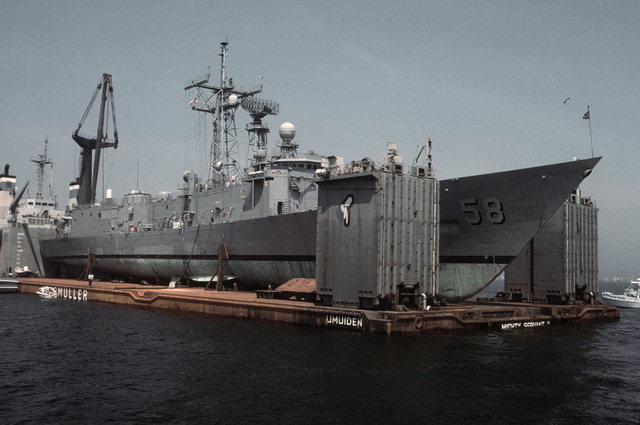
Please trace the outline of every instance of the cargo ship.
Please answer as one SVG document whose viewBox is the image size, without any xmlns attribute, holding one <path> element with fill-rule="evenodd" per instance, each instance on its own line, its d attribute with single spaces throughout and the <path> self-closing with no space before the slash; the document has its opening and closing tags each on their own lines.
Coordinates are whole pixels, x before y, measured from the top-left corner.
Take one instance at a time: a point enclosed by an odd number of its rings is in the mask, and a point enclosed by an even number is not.
<svg viewBox="0 0 640 425">
<path fill-rule="evenodd" d="M 221 73 L 219 83 L 210 83 L 210 75 L 188 81 L 184 88 L 198 92 L 189 105 L 195 112 L 212 115 L 214 132 L 206 178 L 187 170 L 183 175 L 184 184 L 180 193 L 161 192 L 156 196 L 135 189 L 118 201 L 108 196 L 99 203 L 95 198 L 99 151 L 105 147 L 117 147 L 117 132 L 109 143 L 100 123 L 96 138 L 84 137 L 76 130 L 73 138 L 83 149 L 81 176 L 72 193 L 76 194 L 70 227 L 56 237 L 41 241 L 41 250 L 50 275 L 63 276 L 79 272 L 90 263 L 94 271 L 112 278 L 127 278 L 166 282 L 176 278 L 195 281 L 212 281 L 220 260 L 224 261 L 224 275 L 215 278 L 232 279 L 247 289 L 275 287 L 293 278 L 316 278 L 318 181 L 336 174 L 379 171 L 391 173 L 431 173 L 429 154 L 407 166 L 394 148 L 388 148 L 382 163 L 369 158 L 349 162 L 338 156 L 322 156 L 313 152 L 299 153 L 293 124 L 284 122 L 279 129 L 280 142 L 269 152 L 267 144 L 268 127 L 262 119 L 278 113 L 279 105 L 273 101 L 259 98 L 263 85 L 247 89 L 237 86 L 226 75 L 227 43 L 221 43 Z M 462 299 L 479 292 L 508 265 L 594 167 L 600 158 L 594 158 L 520 170 L 440 181 L 439 212 L 441 226 L 439 291 L 449 299 Z M 246 127 L 251 158 L 246 168 L 233 154 L 238 150 L 234 115 L 240 107 L 248 112 L 253 120 Z M 111 79 L 106 73 L 99 88 L 103 90 L 101 110 L 108 109 L 105 103 L 112 94 Z M 92 165 L 91 154 L 94 149 L 96 159 Z"/>
</svg>

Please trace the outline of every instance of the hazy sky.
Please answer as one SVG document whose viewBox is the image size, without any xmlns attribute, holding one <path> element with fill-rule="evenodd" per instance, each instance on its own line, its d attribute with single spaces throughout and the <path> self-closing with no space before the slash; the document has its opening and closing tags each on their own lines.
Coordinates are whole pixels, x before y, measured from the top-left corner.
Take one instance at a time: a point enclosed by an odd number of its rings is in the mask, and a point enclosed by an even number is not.
<svg viewBox="0 0 640 425">
<path fill-rule="evenodd" d="M 287 120 L 295 125 L 300 146 L 351 160 L 369 156 L 382 162 L 387 141 L 396 142 L 406 161 L 411 161 L 419 144 L 432 137 L 435 172 L 440 179 L 534 166 L 592 156 L 588 121 L 582 118 L 590 104 L 594 152 L 604 158 L 582 186 L 583 194 L 593 197 L 599 208 L 599 248 L 601 276 L 626 271 L 640 276 L 640 140 L 639 110 L 640 86 L 640 1 L 241 1 L 58 1 L 0 0 L 0 140 L 3 164 L 9 162 L 20 184 L 31 179 L 30 193 L 35 196 L 35 166 L 28 160 L 43 150 L 45 136 L 49 139 L 49 152 L 54 158 L 54 187 L 60 201 L 67 203 L 67 183 L 76 177 L 79 150 L 71 138 L 103 73 L 112 73 L 120 147 L 106 152 L 106 184 L 118 199 L 136 186 L 136 167 L 139 160 L 139 189 L 155 194 L 162 190 L 177 191 L 184 170 L 193 169 L 203 175 L 201 154 L 210 131 L 186 106 L 193 94 L 184 91 L 184 82 L 211 70 L 215 82 L 219 77 L 220 41 L 229 41 L 228 73 L 237 85 L 252 86 L 264 81 L 263 98 L 279 101 L 280 115 L 266 119 L 271 129 L 270 148 L 276 144 L 279 125 Z M 81 131 L 95 135 L 97 119 L 90 116 Z M 241 130 L 249 119 L 246 113 L 236 116 Z"/>
</svg>

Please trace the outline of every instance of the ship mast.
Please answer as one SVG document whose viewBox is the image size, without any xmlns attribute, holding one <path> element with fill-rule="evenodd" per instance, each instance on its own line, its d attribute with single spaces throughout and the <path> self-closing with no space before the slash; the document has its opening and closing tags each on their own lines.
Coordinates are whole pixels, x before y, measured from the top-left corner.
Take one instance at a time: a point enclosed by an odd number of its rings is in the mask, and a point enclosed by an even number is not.
<svg viewBox="0 0 640 425">
<path fill-rule="evenodd" d="M 190 103 L 191 109 L 197 111 L 213 115 L 213 135 L 210 153 L 209 167 L 207 180 L 212 187 L 223 187 L 235 181 L 239 181 L 243 171 L 242 165 L 239 158 L 237 130 L 235 120 L 235 115 L 239 106 L 244 106 L 246 100 L 257 94 L 262 92 L 262 83 L 257 87 L 245 89 L 235 85 L 232 78 L 227 78 L 226 69 L 227 47 L 229 42 L 221 42 L 221 56 L 220 81 L 219 85 L 209 84 L 210 74 L 188 81 L 185 85 L 184 90 L 196 89 L 197 95 Z"/>
<path fill-rule="evenodd" d="M 39 154 L 31 158 L 31 161 L 37 164 L 37 171 L 38 191 L 35 199 L 41 200 L 43 199 L 43 195 L 44 169 L 45 165 L 53 164 L 52 159 L 47 156 L 48 138 L 45 138 L 45 145 L 44 154 Z M 50 190 L 49 199 L 53 199 L 52 190 L 51 185 L 49 189 Z"/>
</svg>

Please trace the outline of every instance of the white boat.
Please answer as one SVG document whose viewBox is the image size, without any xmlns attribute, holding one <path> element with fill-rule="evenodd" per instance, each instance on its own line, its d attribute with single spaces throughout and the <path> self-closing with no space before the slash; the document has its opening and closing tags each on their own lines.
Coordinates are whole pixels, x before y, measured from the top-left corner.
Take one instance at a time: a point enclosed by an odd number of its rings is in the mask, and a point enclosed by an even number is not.
<svg viewBox="0 0 640 425">
<path fill-rule="evenodd" d="M 614 305 L 618 307 L 631 308 L 640 308 L 640 279 L 635 279 L 637 280 L 632 280 L 630 286 L 625 290 L 623 295 L 613 294 L 609 292 L 604 292 L 600 294 L 606 304 Z"/>
<path fill-rule="evenodd" d="M 58 294 L 56 288 L 48 286 L 44 286 L 44 287 L 39 288 L 36 292 L 40 298 L 47 299 L 52 299 L 57 298 Z"/>
<path fill-rule="evenodd" d="M 31 275 L 31 271 L 30 271 L 28 266 L 24 266 L 23 268 L 17 267 L 16 266 L 15 272 L 17 277 L 30 277 Z"/>
<path fill-rule="evenodd" d="M 18 290 L 18 283 L 19 283 L 18 279 L 9 277 L 1 277 L 0 280 L 0 292 L 17 292 Z"/>
</svg>

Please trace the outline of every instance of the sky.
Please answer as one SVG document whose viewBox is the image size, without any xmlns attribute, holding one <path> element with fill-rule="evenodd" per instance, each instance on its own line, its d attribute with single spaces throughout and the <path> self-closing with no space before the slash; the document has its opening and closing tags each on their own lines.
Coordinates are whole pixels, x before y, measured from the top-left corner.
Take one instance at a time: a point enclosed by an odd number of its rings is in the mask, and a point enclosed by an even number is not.
<svg viewBox="0 0 640 425">
<path fill-rule="evenodd" d="M 640 274 L 639 115 L 640 81 L 640 2 L 634 1 L 377 1 L 340 0 L 308 1 L 279 0 L 265 1 L 129 1 L 0 0 L 0 163 L 9 163 L 20 187 L 28 179 L 31 197 L 36 194 L 35 167 L 30 158 L 43 152 L 45 137 L 53 160 L 53 188 L 62 204 L 68 200 L 68 183 L 77 176 L 79 151 L 72 137 L 104 72 L 112 75 L 119 142 L 118 150 L 106 150 L 102 185 L 119 198 L 132 189 L 176 192 L 186 169 L 206 176 L 206 148 L 212 127 L 187 107 L 194 94 L 183 90 L 186 82 L 211 70 L 212 81 L 219 81 L 220 42 L 228 42 L 227 73 L 238 85 L 249 87 L 264 83 L 261 97 L 280 102 L 279 116 L 268 117 L 270 148 L 278 141 L 278 127 L 285 122 L 294 123 L 301 148 L 354 160 L 370 157 L 382 163 L 388 142 L 396 142 L 407 163 L 412 161 L 418 145 L 433 139 L 433 166 L 439 179 L 495 172 L 591 157 L 593 153 L 604 158 L 580 187 L 599 207 L 599 275 Z M 81 131 L 95 135 L 98 106 L 94 106 Z M 250 118 L 240 111 L 235 119 L 241 131 Z M 582 119 L 589 105 L 591 120 Z"/>
</svg>

